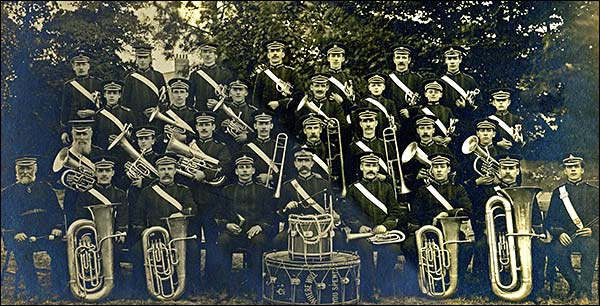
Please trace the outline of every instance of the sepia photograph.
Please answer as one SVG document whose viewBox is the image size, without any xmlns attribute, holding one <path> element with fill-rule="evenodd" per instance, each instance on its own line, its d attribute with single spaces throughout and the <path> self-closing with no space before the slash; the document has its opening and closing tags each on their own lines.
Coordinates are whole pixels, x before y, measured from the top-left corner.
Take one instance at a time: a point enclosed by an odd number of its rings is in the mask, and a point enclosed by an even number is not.
<svg viewBox="0 0 600 306">
<path fill-rule="evenodd" d="M 600 63 L 599 2 L 587 1 L 1 1 L 1 303 L 23 305 L 54 304 L 309 305 L 597 305 L 599 301 L 599 149 Z"/>
</svg>

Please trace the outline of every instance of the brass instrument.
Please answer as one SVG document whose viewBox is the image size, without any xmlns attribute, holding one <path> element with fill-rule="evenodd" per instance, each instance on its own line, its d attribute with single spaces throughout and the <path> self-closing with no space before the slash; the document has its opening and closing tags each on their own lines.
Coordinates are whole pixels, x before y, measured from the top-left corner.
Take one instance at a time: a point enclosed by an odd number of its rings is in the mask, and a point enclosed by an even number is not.
<svg viewBox="0 0 600 306">
<path fill-rule="evenodd" d="M 354 93 L 352 80 L 349 80 L 344 83 L 344 93 L 346 96 L 351 102 L 355 100 L 355 93 Z"/>
<path fill-rule="evenodd" d="M 280 175 L 278 175 L 277 185 L 275 189 L 274 198 L 278 199 L 280 196 L 283 176 L 284 168 L 285 157 L 287 149 L 287 144 L 288 138 L 287 134 L 283 133 L 279 133 L 277 136 L 274 150 L 270 165 L 269 166 L 267 178 L 265 184 L 266 187 L 269 187 L 269 178 L 272 174 L 273 170 Z M 279 159 L 277 158 L 279 155 Z"/>
<path fill-rule="evenodd" d="M 158 172 L 156 168 L 149 162 L 144 158 L 143 153 L 139 153 L 128 140 L 125 136 L 131 125 L 128 124 L 124 130 L 113 141 L 109 146 L 107 150 L 111 150 L 118 143 L 123 149 L 126 152 L 134 159 L 134 162 L 126 162 L 124 166 L 125 167 L 126 175 L 132 180 L 136 180 L 140 178 L 151 178 L 154 176 L 158 177 Z"/>
<path fill-rule="evenodd" d="M 121 204 L 100 204 L 89 206 L 92 216 L 92 220 L 84 219 L 77 220 L 70 225 L 66 233 L 67 245 L 67 255 L 69 274 L 69 287 L 74 296 L 87 302 L 95 302 L 107 296 L 114 287 L 113 254 L 113 238 L 126 235 L 127 233 L 113 234 L 113 207 Z"/>
<path fill-rule="evenodd" d="M 437 227 L 430 225 L 426 225 L 417 230 L 415 234 L 419 263 L 419 272 L 418 279 L 420 288 L 423 293 L 435 298 L 445 298 L 450 296 L 458 289 L 458 243 L 471 242 L 468 240 L 458 240 L 461 222 L 468 217 L 447 217 L 438 219 L 442 227 L 442 232 Z"/>
<path fill-rule="evenodd" d="M 411 94 L 410 95 L 407 91 L 405 94 L 405 101 L 407 102 L 408 106 L 415 107 L 413 106 L 417 106 L 420 99 L 420 94 L 416 91 Z"/>
<path fill-rule="evenodd" d="M 515 187 L 498 190 L 501 195 L 492 196 L 486 203 L 486 226 L 489 251 L 490 277 L 492 290 L 498 297 L 510 301 L 519 301 L 524 299 L 532 292 L 532 277 L 531 238 L 538 235 L 533 232 L 531 221 L 532 207 L 536 194 L 542 189 L 535 187 Z M 497 232 L 496 223 L 503 224 L 506 232 Z M 509 280 L 508 284 L 502 281 Z"/>
<path fill-rule="evenodd" d="M 446 136 L 448 136 L 448 137 L 454 134 L 456 127 L 457 122 L 458 124 L 459 119 L 454 118 L 450 118 L 449 121 L 449 125 L 446 131 Z"/>
<path fill-rule="evenodd" d="M 413 142 L 408 145 L 404 151 L 403 150 L 401 161 L 402 159 L 402 163 L 406 163 L 410 161 L 414 158 L 422 164 L 428 168 L 431 168 L 431 162 L 429 159 L 427 154 L 420 148 L 419 147 L 417 142 Z"/>
<path fill-rule="evenodd" d="M 182 119 L 178 116 L 171 110 L 166 110 L 165 114 L 161 113 L 159 107 L 155 107 L 149 118 L 149 122 L 151 122 L 155 119 L 159 119 L 172 126 L 175 127 L 176 131 L 181 132 L 181 134 L 185 134 L 185 131 L 195 134 L 194 129 L 190 126 Z"/>
<path fill-rule="evenodd" d="M 405 182 L 397 143 L 396 132 L 396 126 L 394 122 L 393 117 L 390 117 L 391 121 L 391 125 L 383 130 L 383 137 L 388 168 L 388 172 L 392 178 L 392 182 L 394 189 L 395 196 L 398 198 L 398 192 L 402 195 L 410 193 L 411 191 L 405 184 Z"/>
<path fill-rule="evenodd" d="M 499 175 L 499 163 L 487 152 L 479 145 L 479 141 L 478 137 L 473 135 L 469 137 L 463 142 L 462 149 L 463 154 L 470 154 L 474 152 L 477 157 L 475 159 L 473 163 L 473 167 L 476 173 L 482 176 L 488 176 L 492 175 L 498 177 Z"/>
<path fill-rule="evenodd" d="M 96 177 L 91 174 L 81 171 L 76 171 L 71 169 L 67 169 L 62 173 L 60 180 L 63 185 L 68 188 L 75 191 L 80 192 L 85 192 L 93 188 L 96 181 Z"/>
<path fill-rule="evenodd" d="M 69 148 L 66 147 L 61 149 L 55 158 L 53 164 L 53 171 L 57 172 L 65 168 L 67 168 L 61 176 L 61 183 L 68 188 L 77 191 L 84 192 L 92 188 L 96 180 L 94 172 L 95 168 L 94 164 L 90 161 L 88 162 L 84 159 L 80 157 Z"/>
<path fill-rule="evenodd" d="M 466 93 L 467 94 L 465 98 L 467 104 L 473 108 L 473 110 L 475 110 L 479 107 L 475 104 L 475 100 L 476 96 L 480 93 L 480 90 L 477 88 L 473 90 L 467 90 Z"/>
<path fill-rule="evenodd" d="M 341 134 L 340 129 L 340 125 L 339 121 L 335 118 L 329 118 L 326 122 L 327 137 L 328 153 L 327 164 L 329 169 L 330 177 L 333 181 L 333 161 L 337 156 L 340 161 L 340 172 L 342 188 L 340 195 L 343 199 L 346 196 L 347 190 L 345 174 L 344 165 L 344 158 L 343 154 Z M 337 145 L 339 152 L 333 152 L 333 145 L 334 137 L 337 137 L 336 145 Z"/>
<path fill-rule="evenodd" d="M 249 132 L 254 133 L 254 130 L 245 122 L 241 119 L 241 115 L 236 115 L 234 111 L 228 106 L 224 102 L 226 97 L 223 97 L 212 110 L 215 113 L 218 109 L 222 109 L 231 119 L 226 122 L 228 122 L 225 127 L 226 128 L 225 132 L 233 136 L 238 136 L 243 133 L 247 133 Z"/>
<path fill-rule="evenodd" d="M 406 237 L 404 233 L 398 230 L 391 230 L 384 233 L 378 234 L 373 233 L 375 232 L 359 233 L 346 233 L 346 241 L 347 243 L 351 240 L 366 238 L 370 243 L 375 245 L 386 244 L 399 243 L 405 240 Z"/>
<path fill-rule="evenodd" d="M 515 142 L 518 143 L 523 143 L 524 141 L 522 130 L 522 125 L 520 124 L 515 124 L 515 125 L 513 128 L 513 134 L 512 136 Z"/>
<path fill-rule="evenodd" d="M 167 221 L 168 232 L 165 228 L 159 226 L 155 226 L 145 229 L 142 233 L 142 240 L 146 281 L 147 288 L 151 296 L 156 299 L 161 301 L 174 300 L 180 297 L 184 292 L 186 281 L 186 272 L 185 268 L 186 252 L 185 240 L 192 239 L 197 239 L 196 234 L 187 238 L 187 228 L 190 215 L 189 216 L 161 218 Z"/>
<path fill-rule="evenodd" d="M 171 138 L 166 148 L 167 153 L 171 152 L 176 154 L 181 155 L 177 163 L 177 173 L 192 179 L 197 171 L 202 171 L 214 173 L 216 177 L 212 180 L 207 182 L 207 184 L 215 186 L 221 185 L 225 181 L 225 176 L 220 173 L 222 169 L 218 159 L 212 157 L 206 154 L 193 143 L 189 146 L 183 143 L 175 138 Z"/>
</svg>

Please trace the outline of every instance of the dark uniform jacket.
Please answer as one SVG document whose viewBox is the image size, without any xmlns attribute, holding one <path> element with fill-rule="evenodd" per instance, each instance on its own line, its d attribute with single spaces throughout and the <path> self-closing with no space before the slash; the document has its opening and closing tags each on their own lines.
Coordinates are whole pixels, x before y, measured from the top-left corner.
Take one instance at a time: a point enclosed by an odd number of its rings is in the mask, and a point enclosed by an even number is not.
<svg viewBox="0 0 600 306">
<path fill-rule="evenodd" d="M 379 123 L 377 128 L 380 133 L 384 128 L 389 126 L 389 120 L 381 110 L 372 103 L 367 101 L 365 98 L 359 100 L 355 103 L 356 108 L 367 107 L 374 108 L 377 112 L 377 119 Z M 394 101 L 384 97 L 385 96 L 378 96 L 378 97 L 369 94 L 368 98 L 371 98 L 379 102 L 387 111 L 390 116 L 394 117 L 394 120 L 397 120 L 398 116 L 398 112 Z M 354 118 L 353 116 L 352 121 L 358 128 L 360 130 L 359 122 L 357 113 L 354 113 Z"/>
<path fill-rule="evenodd" d="M 312 98 L 308 98 L 308 101 L 310 101 L 328 117 L 338 119 L 340 125 L 342 133 L 348 125 L 346 120 L 342 106 L 334 100 L 330 100 L 326 96 L 326 98 L 319 100 Z M 300 110 L 296 112 L 296 123 L 301 123 L 300 118 L 311 113 L 317 114 L 316 112 L 308 108 L 305 104 Z"/>
<path fill-rule="evenodd" d="M 276 220 L 274 203 L 270 192 L 267 188 L 252 181 L 245 183 L 238 182 L 227 186 L 223 189 L 223 195 L 224 201 L 221 202 L 221 208 L 216 223 L 224 228 L 227 223 L 234 223 L 240 225 L 241 221 L 237 214 L 243 217 L 245 220 L 241 227 L 243 232 L 245 232 L 255 225 L 259 225 L 265 233 L 273 233 L 275 221 Z"/>
<path fill-rule="evenodd" d="M 449 129 L 450 119 L 455 119 L 455 117 L 450 108 L 442 105 L 438 103 L 434 104 L 428 104 L 423 106 L 419 109 L 418 114 L 424 114 L 422 108 L 427 107 L 435 116 L 438 119 L 442 122 L 447 131 L 448 127 Z M 444 137 L 446 136 L 438 126 L 438 125 L 434 123 L 435 135 L 443 136 Z M 457 124 L 466 124 L 465 122 L 461 122 Z"/>
<path fill-rule="evenodd" d="M 229 116 L 220 108 L 217 112 L 216 125 L 218 129 L 214 132 L 219 135 L 219 139 L 223 139 L 226 143 L 231 152 L 236 152 L 241 149 L 244 142 L 240 143 L 236 142 L 233 136 L 229 135 L 226 126 L 222 124 L 226 120 L 237 121 L 233 119 Z M 238 105 L 233 103 L 230 99 L 226 99 L 225 104 L 230 107 L 233 112 L 238 116 L 249 126 L 254 130 L 252 114 L 257 108 L 244 102 Z M 248 130 L 246 143 L 256 135 L 256 131 L 253 133 Z"/>
<path fill-rule="evenodd" d="M 448 181 L 440 183 L 434 180 L 431 180 L 431 185 L 435 187 L 440 194 L 450 203 L 453 209 L 447 210 L 431 193 L 425 186 L 421 186 L 416 192 L 409 216 L 409 223 L 419 226 L 431 224 L 434 217 L 442 212 L 447 212 L 450 217 L 459 216 L 470 216 L 472 209 L 472 205 L 467 193 L 463 187 L 459 185 L 452 185 L 448 183 Z"/>
<path fill-rule="evenodd" d="M 334 70 L 329 67 L 326 72 L 336 79 L 342 84 L 346 86 L 352 85 L 353 90 L 355 95 L 356 100 L 357 90 L 355 86 L 353 78 L 345 69 L 338 69 Z M 334 83 L 330 81 L 329 83 L 330 91 L 339 95 L 344 99 L 342 105 L 345 115 L 349 115 L 351 113 L 352 101 L 350 101 L 348 96 L 338 87 Z"/>
<path fill-rule="evenodd" d="M 132 225 L 137 228 L 145 228 L 153 226 L 161 226 L 167 229 L 167 224 L 165 220 L 161 220 L 161 218 L 167 217 L 180 211 L 172 205 L 152 189 L 152 186 L 157 185 L 161 187 L 165 192 L 177 200 L 183 207 L 184 214 L 188 214 L 188 209 L 191 209 L 191 214 L 194 215 L 197 213 L 197 208 L 189 188 L 184 185 L 173 183 L 169 185 L 165 186 L 157 180 L 142 191 L 136 204 L 132 209 Z"/>
<path fill-rule="evenodd" d="M 369 180 L 363 178 L 349 186 L 346 198 L 346 203 L 342 204 L 342 218 L 347 226 L 351 228 L 352 232 L 358 232 L 359 228 L 364 225 L 373 228 L 378 225 L 384 225 L 389 230 L 393 230 L 399 225 L 406 224 L 408 212 L 408 206 L 404 203 L 399 203 L 394 196 L 394 191 L 392 185 L 382 182 L 377 179 Z M 388 213 L 385 213 L 362 194 L 355 185 L 359 182 L 387 207 Z"/>
<path fill-rule="evenodd" d="M 284 210 L 285 206 L 291 201 L 295 201 L 300 202 L 304 200 L 292 185 L 292 179 L 282 184 L 281 191 L 281 196 L 278 201 L 277 214 L 281 217 L 281 221 L 285 223 L 285 230 L 288 226 L 288 218 L 290 214 L 309 215 L 317 215 L 322 213 L 319 212 L 306 201 L 303 202 L 295 208 L 291 210 Z M 300 186 L 304 189 L 309 196 L 310 196 L 327 188 L 328 184 L 327 180 L 318 177 L 311 173 L 307 178 L 299 176 L 295 178 Z M 324 198 L 327 193 L 322 193 L 312 198 L 325 210 L 325 202 Z"/>
<path fill-rule="evenodd" d="M 463 124 L 459 124 L 456 129 L 457 135 L 461 135 L 462 139 L 467 137 L 470 135 L 463 135 L 469 130 L 469 125 L 464 123 L 472 122 L 480 116 L 479 113 L 482 107 L 480 107 L 474 111 L 472 107 L 466 103 L 467 105 L 463 108 L 458 108 L 455 103 L 455 101 L 462 97 L 456 90 L 444 81 L 440 80 L 443 88 L 443 103 L 451 109 L 453 113 Z M 458 72 L 455 74 L 451 74 L 447 72 L 444 74 L 448 76 L 466 91 L 469 91 L 478 88 L 478 86 L 474 79 L 469 75 L 462 72 Z M 475 100 L 475 106 L 480 99 L 478 95 Z"/>
<path fill-rule="evenodd" d="M 126 192 L 118 188 L 111 184 L 106 186 L 100 185 L 96 183 L 93 188 L 107 198 L 112 203 L 122 204 L 114 207 L 115 213 L 114 227 L 115 231 L 125 232 L 127 231 L 129 216 L 129 210 Z M 104 204 L 89 192 L 80 193 L 76 202 L 76 219 L 87 219 L 92 220 L 92 216 L 90 211 L 87 206 L 102 204 Z"/>
<path fill-rule="evenodd" d="M 365 151 L 356 144 L 359 140 L 365 145 L 371 149 L 372 151 L 381 155 L 383 159 L 383 162 L 387 165 L 384 141 L 382 139 L 375 137 L 371 139 L 367 139 L 363 137 L 359 138 L 354 138 L 350 146 L 349 152 L 350 152 L 349 156 L 345 158 L 348 164 L 344 166 L 348 169 L 347 174 L 347 178 L 349 181 L 353 181 L 357 180 L 360 173 L 360 161 L 358 155 Z M 386 174 L 386 170 L 380 165 L 380 173 Z"/>
<path fill-rule="evenodd" d="M 243 151 L 248 153 L 254 160 L 254 166 L 256 170 L 255 174 L 268 173 L 269 165 L 252 150 L 246 143 L 242 148 Z M 249 141 L 255 145 L 267 156 L 271 159 L 273 158 L 273 153 L 275 149 L 276 144 L 275 140 L 269 138 L 264 140 L 256 138 L 255 140 Z M 272 172 L 273 176 L 276 177 L 275 172 Z"/>
<path fill-rule="evenodd" d="M 151 107 L 159 106 L 159 96 L 144 83 L 136 78 L 132 77 L 132 72 L 125 77 L 122 98 L 122 105 L 131 109 L 133 115 L 135 120 L 134 126 L 140 126 L 148 123 L 148 118 L 143 113 L 144 110 Z M 166 82 L 162 73 L 150 67 L 150 68 L 145 71 L 135 71 L 139 74 L 144 76 L 156 86 L 160 92 L 163 87 L 166 89 Z M 163 104 L 168 104 L 168 93 L 167 98 Z M 158 127 L 155 122 L 153 125 Z"/>
<path fill-rule="evenodd" d="M 191 84 L 189 97 L 190 103 L 189 105 L 199 110 L 207 110 L 207 103 L 208 99 L 213 99 L 218 100 L 220 99 L 216 93 L 215 88 L 211 85 L 195 70 L 195 71 L 190 74 L 189 80 Z M 216 64 L 210 67 L 202 66 L 198 69 L 203 71 L 213 79 L 218 84 L 226 85 L 233 76 L 231 72 L 223 67 Z"/>
<path fill-rule="evenodd" d="M 63 87 L 62 96 L 60 122 L 64 128 L 69 120 L 82 119 L 77 115 L 77 111 L 85 109 L 98 110 L 97 106 L 72 85 L 69 83 L 72 81 L 76 81 L 91 93 L 102 91 L 101 80 L 93 76 L 88 76 L 84 77 L 78 77 L 71 79 L 64 83 Z"/>
<path fill-rule="evenodd" d="M 405 180 L 405 183 L 408 188 L 414 191 L 424 184 L 422 180 L 417 180 L 416 177 L 420 169 L 427 169 L 427 167 L 417 160 L 415 156 L 411 160 L 405 163 L 402 163 L 402 168 Z M 425 144 L 418 142 L 418 147 L 429 157 L 434 154 L 441 153 L 447 154 L 453 156 L 452 152 L 448 148 L 441 145 L 437 144 L 432 140 L 429 144 Z M 405 148 L 400 151 L 400 157 L 402 154 L 406 148 Z"/>
<path fill-rule="evenodd" d="M 98 111 L 95 116 L 95 121 L 94 136 L 96 144 L 103 149 L 107 149 L 110 143 L 108 139 L 110 135 L 119 135 L 121 131 L 110 119 L 100 113 L 101 110 L 105 110 L 109 112 L 121 121 L 120 122 L 124 124 L 129 123 L 133 123 L 134 119 L 130 109 L 117 104 L 113 106 L 105 106 Z"/>
<path fill-rule="evenodd" d="M 495 143 L 496 143 L 504 138 L 512 142 L 513 144 L 510 151 L 514 151 L 516 149 L 521 147 L 521 145 L 516 143 L 514 139 L 512 134 L 510 134 L 499 125 L 496 120 L 490 120 L 496 124 L 496 131 L 497 133 L 495 139 Z M 516 124 L 521 124 L 523 128 L 523 118 L 519 116 L 513 114 L 506 110 L 503 114 L 497 113 L 493 114 L 514 129 Z M 521 132 L 523 137 L 525 137 L 526 132 L 523 130 Z M 509 153 L 507 152 L 501 152 L 504 153 Z"/>
<path fill-rule="evenodd" d="M 8 186 L 2 193 L 2 228 L 8 230 L 15 230 L 9 234 L 11 238 L 16 234 L 22 232 L 29 236 L 36 236 L 36 237 L 49 235 L 53 229 L 60 229 L 64 232 L 64 222 L 63 213 L 60 207 L 55 194 L 50 184 L 43 182 L 36 181 L 30 184 L 26 185 L 18 183 Z"/>
<path fill-rule="evenodd" d="M 414 117 L 416 110 L 415 108 L 410 108 L 406 100 L 406 94 L 389 76 L 386 80 L 386 90 L 384 91 L 384 95 L 396 103 L 396 108 L 399 110 L 406 108 L 409 109 L 409 113 L 410 117 Z M 420 74 L 408 70 L 403 72 L 393 71 L 393 72 L 398 78 L 398 79 L 414 92 L 421 94 L 420 93 L 422 86 L 422 78 Z M 406 120 L 405 118 L 400 120 Z"/>
<path fill-rule="evenodd" d="M 598 220 L 592 225 L 588 225 L 594 218 L 598 218 L 599 192 L 599 188 L 580 181 L 577 183 L 568 182 L 564 184 L 568 193 L 571 202 L 584 227 L 588 227 L 592 229 L 592 237 L 598 240 L 599 226 Z M 563 202 L 560 198 L 559 187 L 553 190 L 549 208 L 547 212 L 546 227 L 555 238 L 559 237 L 561 233 L 566 233 L 570 235 L 574 234 L 578 229 L 571 219 L 565 207 Z"/>
</svg>

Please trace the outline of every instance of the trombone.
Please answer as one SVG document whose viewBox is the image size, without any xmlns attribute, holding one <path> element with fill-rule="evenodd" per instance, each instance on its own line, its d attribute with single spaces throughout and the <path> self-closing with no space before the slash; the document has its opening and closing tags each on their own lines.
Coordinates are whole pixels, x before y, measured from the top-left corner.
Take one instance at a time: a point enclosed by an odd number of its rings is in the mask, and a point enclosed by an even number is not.
<svg viewBox="0 0 600 306">
<path fill-rule="evenodd" d="M 383 131 L 384 144 L 385 148 L 386 158 L 388 166 L 388 172 L 392 179 L 392 185 L 393 183 L 395 197 L 398 198 L 398 192 L 402 195 L 410 193 L 411 191 L 405 184 L 404 178 L 400 161 L 401 161 L 397 144 L 396 132 L 396 126 L 393 117 L 390 116 L 390 126 L 386 127 Z"/>
<path fill-rule="evenodd" d="M 265 187 L 269 188 L 269 179 L 271 176 L 273 171 L 278 174 L 278 178 L 277 183 L 276 190 L 274 194 L 274 198 L 278 199 L 280 196 L 284 169 L 284 165 L 288 138 L 287 134 L 283 133 L 279 133 L 277 136 L 274 150 L 270 165 L 269 166 L 267 178 L 265 183 Z M 279 159 L 277 158 L 279 155 Z"/>
<path fill-rule="evenodd" d="M 333 180 L 333 161 L 337 156 L 340 161 L 340 172 L 342 188 L 340 195 L 343 199 L 346 195 L 347 190 L 345 174 L 344 165 L 344 160 L 340 127 L 339 121 L 335 118 L 329 118 L 326 123 L 327 136 L 328 154 L 327 164 L 329 169 L 330 176 Z M 337 137 L 336 145 L 337 145 L 339 152 L 334 152 L 333 143 L 335 137 Z"/>
</svg>

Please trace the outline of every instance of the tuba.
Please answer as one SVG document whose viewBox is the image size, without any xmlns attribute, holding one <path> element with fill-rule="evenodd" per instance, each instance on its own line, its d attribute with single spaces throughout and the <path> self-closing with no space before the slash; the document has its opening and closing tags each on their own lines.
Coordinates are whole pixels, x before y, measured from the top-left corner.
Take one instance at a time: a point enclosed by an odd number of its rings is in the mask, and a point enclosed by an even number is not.
<svg viewBox="0 0 600 306">
<path fill-rule="evenodd" d="M 145 229 L 142 233 L 142 240 L 146 281 L 147 288 L 151 296 L 161 301 L 174 300 L 180 297 L 184 292 L 186 281 L 186 273 L 185 269 L 186 251 L 185 240 L 192 239 L 197 239 L 196 235 L 187 237 L 187 228 L 190 215 L 185 216 L 161 218 L 167 221 L 168 231 L 160 226 L 155 226 Z"/>
<path fill-rule="evenodd" d="M 520 301 L 527 297 L 532 291 L 532 275 L 531 240 L 533 236 L 540 236 L 533 233 L 531 223 L 532 206 L 536 195 L 542 189 L 535 187 L 516 187 L 498 190 L 499 195 L 492 196 L 486 203 L 485 210 L 486 229 L 489 251 L 490 276 L 492 290 L 498 297 L 510 301 Z M 504 232 L 497 231 L 496 226 L 503 228 Z"/>
<path fill-rule="evenodd" d="M 89 206 L 93 220 L 81 219 L 74 222 L 70 225 L 66 233 L 67 245 L 67 254 L 70 290 L 74 296 L 87 302 L 95 302 L 107 296 L 114 287 L 113 254 L 113 238 L 126 235 L 125 233 L 119 234 L 113 234 L 113 206 L 122 204 L 101 204 Z"/>
<path fill-rule="evenodd" d="M 384 144 L 385 148 L 386 158 L 388 166 L 388 171 L 391 176 L 395 194 L 396 198 L 398 198 L 398 192 L 402 195 L 410 193 L 411 191 L 405 184 L 404 176 L 402 170 L 397 142 L 396 133 L 396 126 L 394 122 L 393 117 L 390 116 L 390 126 L 385 128 L 383 131 Z"/>
<path fill-rule="evenodd" d="M 279 198 L 281 190 L 284 168 L 285 157 L 287 149 L 287 144 L 288 138 L 287 134 L 283 133 L 279 133 L 277 136 L 274 150 L 270 165 L 269 166 L 267 178 L 265 184 L 266 187 L 269 187 L 269 178 L 272 174 L 273 171 L 278 174 L 278 178 L 277 185 L 275 191 L 274 198 Z"/>
<path fill-rule="evenodd" d="M 335 118 L 328 118 L 326 124 L 327 136 L 328 154 L 327 163 L 329 170 L 330 176 L 333 180 L 333 160 L 338 156 L 340 163 L 340 172 L 342 188 L 340 195 L 343 199 L 346 195 L 347 190 L 346 183 L 344 165 L 344 160 L 342 142 L 341 136 L 340 125 L 339 121 Z M 332 142 L 335 141 L 339 151 L 335 153 Z"/>
<path fill-rule="evenodd" d="M 476 173 L 482 176 L 488 176 L 492 175 L 498 177 L 499 175 L 499 163 L 487 152 L 479 145 L 479 141 L 478 137 L 473 135 L 469 137 L 463 142 L 462 146 L 462 150 L 463 154 L 470 154 L 474 152 L 477 157 L 475 159 L 473 163 L 473 167 Z"/>
<path fill-rule="evenodd" d="M 462 220 L 468 217 L 447 217 L 438 219 L 443 227 L 441 232 L 437 227 L 430 225 L 426 225 L 420 228 L 415 234 L 419 263 L 419 272 L 418 279 L 420 288 L 423 293 L 435 298 L 445 298 L 450 296 L 458 289 L 458 243 L 470 242 L 467 240 L 458 240 Z"/>
<path fill-rule="evenodd" d="M 381 234 L 376 234 L 372 232 L 362 233 L 346 233 L 346 242 L 347 244 L 350 240 L 366 238 L 370 243 L 375 245 L 386 244 L 399 243 L 405 240 L 406 237 L 404 233 L 398 230 L 391 230 Z"/>
<path fill-rule="evenodd" d="M 215 186 L 221 185 L 225 179 L 225 176 L 220 173 L 222 169 L 218 159 L 212 157 L 206 154 L 193 143 L 189 146 L 185 144 L 173 137 L 169 141 L 166 148 L 167 153 L 171 152 L 176 154 L 181 155 L 177 163 L 177 173 L 192 179 L 197 171 L 203 171 L 213 173 L 215 178 L 207 183 L 207 184 Z"/>
</svg>

